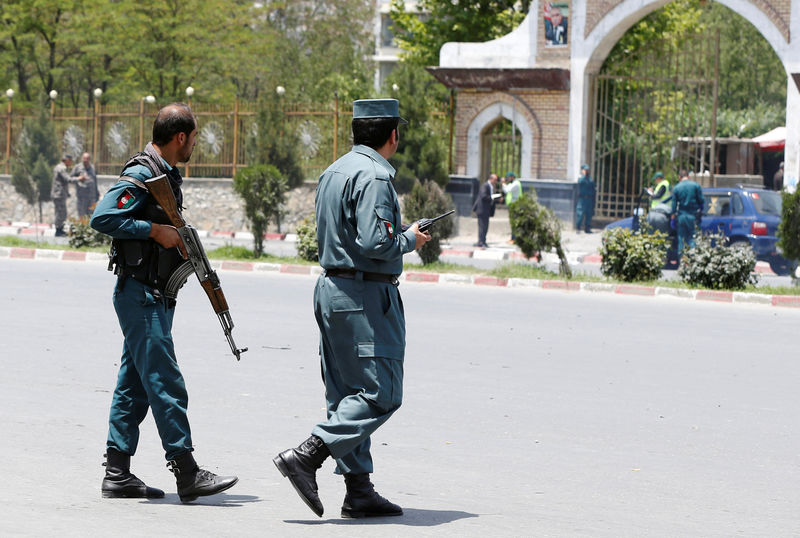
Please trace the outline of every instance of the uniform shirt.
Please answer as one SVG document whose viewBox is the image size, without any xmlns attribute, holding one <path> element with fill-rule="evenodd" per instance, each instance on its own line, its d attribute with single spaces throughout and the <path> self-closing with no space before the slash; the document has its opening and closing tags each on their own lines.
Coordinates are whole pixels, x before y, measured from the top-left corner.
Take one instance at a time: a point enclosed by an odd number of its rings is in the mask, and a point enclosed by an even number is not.
<svg viewBox="0 0 800 538">
<path fill-rule="evenodd" d="M 83 198 L 96 199 L 98 192 L 97 193 L 96 175 L 95 168 L 90 164 L 86 167 L 82 161 L 73 167 L 71 174 L 72 178 L 77 178 L 84 173 L 89 179 L 77 182 L 77 193 L 79 198 Z"/>
<path fill-rule="evenodd" d="M 594 197 L 596 192 L 595 184 L 590 175 L 586 174 L 581 176 L 578 180 L 578 194 L 579 198 L 584 198 L 586 199 Z"/>
<path fill-rule="evenodd" d="M 70 178 L 65 162 L 59 162 L 54 168 L 54 173 L 51 191 L 51 198 L 56 199 L 66 198 L 69 196 L 68 185 L 71 182 L 76 182 L 77 180 L 73 178 Z"/>
<path fill-rule="evenodd" d="M 355 145 L 351 151 L 333 163 L 320 177 L 316 193 L 316 212 L 318 248 L 320 264 L 324 269 L 348 269 L 392 275 L 400 275 L 403 267 L 403 254 L 413 251 L 416 244 L 416 237 L 411 230 L 402 231 L 401 212 L 396 192 L 391 182 L 396 170 L 379 154 L 373 149 L 363 145 Z"/>
<path fill-rule="evenodd" d="M 704 207 L 704 199 L 701 186 L 692 180 L 682 180 L 674 188 L 672 196 L 672 212 L 675 214 L 676 210 L 682 213 L 688 213 L 694 215 Z"/>
<path fill-rule="evenodd" d="M 91 220 L 91 227 L 116 239 L 148 239 L 152 226 L 150 221 L 137 218 L 144 210 L 149 194 L 147 190 L 126 181 L 118 181 L 109 190 L 103 198 L 97 205 Z M 143 165 L 135 164 L 123 170 L 122 175 L 136 179 L 142 182 L 153 177 L 149 169 Z M 161 159 L 164 169 L 172 170 L 171 166 Z"/>
</svg>

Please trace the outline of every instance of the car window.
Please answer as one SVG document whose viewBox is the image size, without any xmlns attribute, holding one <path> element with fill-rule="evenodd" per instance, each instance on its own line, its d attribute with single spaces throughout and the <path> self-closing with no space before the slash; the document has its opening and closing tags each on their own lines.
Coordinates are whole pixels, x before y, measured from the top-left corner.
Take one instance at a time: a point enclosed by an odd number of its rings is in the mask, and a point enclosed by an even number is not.
<svg viewBox="0 0 800 538">
<path fill-rule="evenodd" d="M 780 193 L 776 192 L 763 191 L 753 192 L 747 193 L 753 202 L 755 208 L 758 213 L 762 214 L 780 216 L 782 211 L 782 199 Z"/>
<path fill-rule="evenodd" d="M 730 201 L 731 199 L 730 194 L 724 193 L 726 194 L 717 194 L 705 195 L 704 214 L 710 216 L 724 216 L 730 214 Z"/>
<path fill-rule="evenodd" d="M 733 194 L 731 201 L 732 203 L 731 207 L 733 215 L 742 215 L 744 212 L 744 206 L 743 202 L 741 198 L 738 194 Z"/>
</svg>

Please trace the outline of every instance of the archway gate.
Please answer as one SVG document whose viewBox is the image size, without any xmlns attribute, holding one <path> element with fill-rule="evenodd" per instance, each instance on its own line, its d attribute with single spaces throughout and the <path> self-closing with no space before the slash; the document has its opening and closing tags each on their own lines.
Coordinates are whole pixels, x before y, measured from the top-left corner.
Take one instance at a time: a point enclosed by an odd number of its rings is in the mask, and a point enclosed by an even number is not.
<svg viewBox="0 0 800 538">
<path fill-rule="evenodd" d="M 703 174 L 703 179 L 712 185 L 717 160 L 716 127 L 719 69 L 719 35 L 686 36 L 676 48 L 671 42 L 654 41 L 640 54 L 616 65 L 606 65 L 592 80 L 594 115 L 591 158 L 592 173 L 597 185 L 596 217 L 623 218 L 631 214 L 641 193 L 657 170 L 663 171 L 674 186 L 680 168 Z"/>
</svg>

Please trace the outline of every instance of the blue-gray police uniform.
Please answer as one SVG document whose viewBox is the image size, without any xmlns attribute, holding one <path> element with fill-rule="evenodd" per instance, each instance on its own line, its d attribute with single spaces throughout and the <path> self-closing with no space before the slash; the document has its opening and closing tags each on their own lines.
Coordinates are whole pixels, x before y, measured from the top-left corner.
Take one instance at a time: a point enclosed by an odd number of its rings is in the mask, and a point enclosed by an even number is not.
<svg viewBox="0 0 800 538">
<path fill-rule="evenodd" d="M 578 179 L 577 190 L 578 198 L 576 210 L 576 228 L 578 231 L 582 230 L 589 232 L 594 212 L 596 189 L 595 183 L 588 172 Z"/>
<path fill-rule="evenodd" d="M 113 294 L 113 302 L 124 338 L 124 342 L 117 383 L 112 399 L 107 446 L 129 455 L 135 454 L 139 437 L 139 426 L 150 408 L 160 436 L 167 461 L 192 449 L 191 433 L 187 416 L 188 394 L 175 355 L 171 332 L 175 307 L 156 288 L 122 273 L 118 279 Z M 112 186 L 97 206 L 91 220 L 91 227 L 116 239 L 127 240 L 147 240 L 153 223 L 146 218 L 149 194 L 146 189 L 128 181 L 122 180 Z M 142 182 L 154 176 L 147 166 L 129 163 L 122 175 Z M 180 192 L 180 174 L 153 151 L 149 143 L 147 150 L 159 160 L 160 173 L 168 172 L 173 189 Z"/>
<path fill-rule="evenodd" d="M 327 420 L 315 426 L 312 433 L 322 439 L 336 460 L 338 473 L 373 473 L 369 436 L 398 409 L 402 401 L 403 364 L 405 345 L 405 323 L 403 306 L 395 277 L 403 271 L 403 254 L 414 251 L 417 239 L 411 230 L 402 231 L 401 212 L 396 192 L 391 182 L 396 170 L 380 155 L 368 146 L 356 145 L 350 152 L 336 161 L 321 175 L 316 194 L 317 235 L 320 263 L 327 273 L 319 276 L 314 293 L 315 315 L 321 334 L 320 350 L 323 380 L 326 388 Z"/>
<path fill-rule="evenodd" d="M 695 241 L 694 237 L 696 224 L 699 220 L 704 206 L 704 198 L 700 184 L 688 179 L 680 181 L 673 191 L 672 206 L 672 212 L 676 215 L 677 221 L 678 255 L 682 253 L 685 248 L 691 248 L 695 246 Z"/>
</svg>

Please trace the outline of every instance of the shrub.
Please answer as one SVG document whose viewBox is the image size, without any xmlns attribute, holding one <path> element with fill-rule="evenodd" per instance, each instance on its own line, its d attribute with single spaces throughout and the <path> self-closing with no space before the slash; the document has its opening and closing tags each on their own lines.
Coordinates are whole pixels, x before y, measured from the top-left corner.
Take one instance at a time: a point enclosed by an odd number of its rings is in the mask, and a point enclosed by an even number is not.
<svg viewBox="0 0 800 538">
<path fill-rule="evenodd" d="M 279 221 L 287 190 L 287 183 L 280 171 L 272 165 L 256 165 L 242 169 L 234 176 L 233 183 L 234 189 L 245 202 L 245 214 L 251 225 L 251 229 L 254 236 L 254 255 L 259 258 L 263 252 L 263 238 L 270 220 Z"/>
<path fill-rule="evenodd" d="M 297 237 L 297 241 L 296 245 L 298 256 L 307 261 L 319 261 L 318 244 L 316 233 L 316 225 L 315 214 L 312 213 L 300 222 L 296 229 Z"/>
<path fill-rule="evenodd" d="M 784 257 L 791 260 L 800 260 L 800 189 L 797 189 L 792 193 L 784 191 L 782 194 L 782 217 L 778 229 L 779 245 L 783 252 Z"/>
<path fill-rule="evenodd" d="M 417 181 L 411 190 L 405 197 L 403 203 L 403 212 L 409 223 L 424 218 L 432 218 L 448 211 L 454 207 L 454 203 L 449 194 L 445 193 L 439 185 L 432 181 L 428 181 L 423 184 Z M 450 237 L 455 229 L 455 218 L 451 216 L 437 221 L 430 230 L 432 238 L 417 251 L 424 265 L 436 262 L 441 254 L 440 240 Z"/>
<path fill-rule="evenodd" d="M 743 289 L 749 284 L 757 285 L 758 275 L 753 273 L 756 262 L 756 257 L 750 245 L 738 242 L 726 247 L 724 234 L 713 234 L 705 236 L 700 236 L 696 241 L 696 246 L 683 253 L 678 274 L 683 281 L 692 285 L 715 289 Z"/>
<path fill-rule="evenodd" d="M 515 243 L 527 258 L 535 257 L 541 263 L 541 253 L 555 249 L 560 261 L 559 273 L 571 279 L 571 271 L 561 244 L 561 223 L 551 209 L 539 204 L 534 190 L 530 190 L 519 197 L 516 202 L 509 206 L 509 218 L 512 231 L 515 236 Z"/>
<path fill-rule="evenodd" d="M 95 230 L 89 224 L 90 220 L 89 217 L 82 217 L 80 218 L 69 218 L 70 228 L 68 244 L 73 248 L 90 247 L 97 247 L 111 244 L 111 237 Z"/>
<path fill-rule="evenodd" d="M 644 229 L 639 233 L 626 228 L 613 228 L 604 232 L 601 250 L 602 261 L 601 266 L 601 271 L 603 275 L 629 282 L 658 280 L 661 276 L 667 253 L 667 237 L 664 233 L 647 229 L 647 225 L 643 223 Z"/>
</svg>

